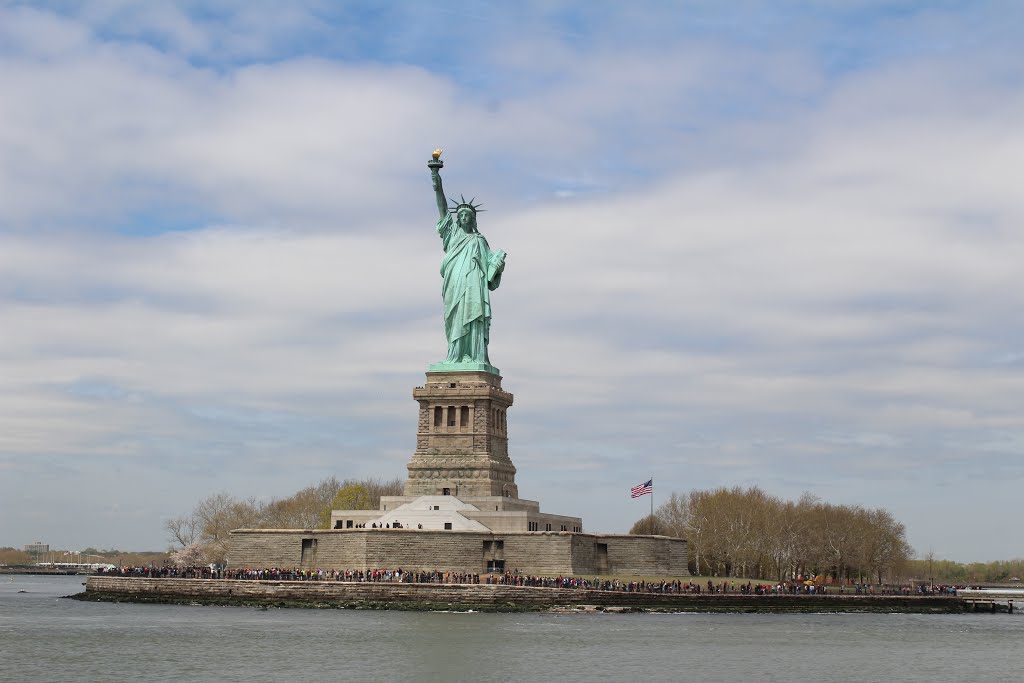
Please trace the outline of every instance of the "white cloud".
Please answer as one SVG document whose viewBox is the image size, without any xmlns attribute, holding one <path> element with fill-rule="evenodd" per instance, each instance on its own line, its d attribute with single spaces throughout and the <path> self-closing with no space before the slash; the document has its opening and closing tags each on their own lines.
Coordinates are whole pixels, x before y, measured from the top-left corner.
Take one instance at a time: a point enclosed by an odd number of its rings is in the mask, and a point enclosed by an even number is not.
<svg viewBox="0 0 1024 683">
<path fill-rule="evenodd" d="M 916 59 L 834 78 L 806 50 L 729 50 L 712 40 L 579 51 L 555 36 L 510 52 L 499 35 L 492 46 L 513 79 L 499 102 L 425 66 L 391 66 L 299 58 L 227 68 L 196 66 L 180 56 L 267 46 L 225 47 L 233 36 L 170 10 L 147 17 L 115 3 L 90 8 L 95 20 L 122 37 L 160 31 L 172 54 L 136 43 L 103 41 L 84 24 L 29 10 L 0 10 L 12 48 L 3 53 L 0 86 L 16 95 L 0 111 L 0 437 L 1 513 L 18 521 L 18 493 L 42 482 L 58 491 L 76 476 L 107 492 L 109 468 L 120 467 L 153 491 L 150 523 L 110 527 L 143 545 L 160 545 L 159 515 L 176 513 L 213 489 L 281 496 L 323 474 L 399 476 L 412 445 L 415 408 L 409 390 L 443 351 L 436 238 L 424 157 L 437 143 L 447 148 L 446 190 L 484 200 L 481 230 L 510 256 L 502 286 L 495 294 L 491 354 L 516 398 L 511 424 L 521 492 L 559 513 L 582 514 L 591 529 L 624 530 L 636 515 L 626 499 L 607 498 L 655 472 L 660 491 L 759 481 L 779 496 L 812 490 L 826 498 L 890 507 L 909 518 L 944 500 L 951 473 L 929 464 L 971 462 L 972 475 L 1003 481 L 1023 476 L 1005 461 L 1019 450 L 1024 384 L 1019 361 L 1024 207 L 1013 180 L 1024 173 L 1024 90 L 1000 77 L 974 73 L 987 60 Z M 749 84 L 764 111 L 744 117 L 727 114 Z M 959 559 L 992 555 L 992 537 L 962 542 Z M 45 49 L 27 46 L 28 30 L 52 36 Z M 996 503 L 978 499 L 970 514 L 987 517 Z M 98 493 L 82 517 L 101 517 Z M 935 533 L 924 520 L 912 541 Z M 62 533 L 56 522 L 31 535 Z"/>
</svg>

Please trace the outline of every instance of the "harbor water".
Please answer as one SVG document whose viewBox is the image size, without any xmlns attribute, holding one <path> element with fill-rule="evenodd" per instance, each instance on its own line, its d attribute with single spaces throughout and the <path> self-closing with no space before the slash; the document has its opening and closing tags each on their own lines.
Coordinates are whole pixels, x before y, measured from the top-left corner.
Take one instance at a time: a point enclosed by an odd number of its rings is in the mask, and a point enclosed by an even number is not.
<svg viewBox="0 0 1024 683">
<path fill-rule="evenodd" d="M 61 599 L 84 590 L 84 577 L 0 576 L 0 678 L 6 681 L 492 681 L 786 681 L 1000 681 L 1024 680 L 1024 618 L 1021 613 L 940 615 L 872 614 L 772 614 L 436 613 L 347 610 L 275 609 L 95 603 Z"/>
</svg>

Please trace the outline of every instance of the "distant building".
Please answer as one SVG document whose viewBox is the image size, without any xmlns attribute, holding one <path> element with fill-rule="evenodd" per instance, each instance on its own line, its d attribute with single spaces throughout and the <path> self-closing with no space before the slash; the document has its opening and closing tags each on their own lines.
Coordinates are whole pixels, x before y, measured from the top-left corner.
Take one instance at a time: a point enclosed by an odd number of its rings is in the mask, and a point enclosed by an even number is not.
<svg viewBox="0 0 1024 683">
<path fill-rule="evenodd" d="M 48 553 L 49 551 L 49 545 L 38 541 L 34 543 L 23 545 L 23 551 L 31 555 L 34 560 L 38 560 L 39 557 Z"/>
</svg>

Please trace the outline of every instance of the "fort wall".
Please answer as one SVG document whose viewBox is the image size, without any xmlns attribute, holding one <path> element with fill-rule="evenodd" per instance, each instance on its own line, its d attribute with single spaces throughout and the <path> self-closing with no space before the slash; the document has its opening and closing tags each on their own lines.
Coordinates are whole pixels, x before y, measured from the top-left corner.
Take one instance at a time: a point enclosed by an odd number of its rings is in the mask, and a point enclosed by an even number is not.
<svg viewBox="0 0 1024 683">
<path fill-rule="evenodd" d="M 265 567 L 316 569 L 347 569 L 400 568 L 411 571 L 445 571 L 475 574 L 513 572 L 541 576 L 628 575 L 674 578 L 688 577 L 686 540 L 660 536 L 602 535 L 566 532 L 477 532 L 400 529 L 341 529 L 337 530 L 236 530 L 231 532 L 228 548 L 228 564 L 230 568 Z"/>
</svg>

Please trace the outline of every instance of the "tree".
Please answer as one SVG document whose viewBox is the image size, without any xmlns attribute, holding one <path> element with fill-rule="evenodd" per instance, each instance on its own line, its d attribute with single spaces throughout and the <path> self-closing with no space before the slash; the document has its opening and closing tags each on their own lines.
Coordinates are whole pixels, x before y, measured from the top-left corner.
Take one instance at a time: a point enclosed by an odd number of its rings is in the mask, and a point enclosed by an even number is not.
<svg viewBox="0 0 1024 683">
<path fill-rule="evenodd" d="M 224 491 L 212 495 L 200 501 L 193 513 L 201 525 L 201 538 L 208 560 L 217 563 L 223 563 L 226 557 L 229 534 L 231 530 L 241 528 L 256 528 L 260 526 L 262 508 L 254 499 L 236 500 Z"/>
<path fill-rule="evenodd" d="M 200 521 L 194 513 L 189 514 L 169 519 L 165 521 L 164 526 L 169 535 L 169 540 L 173 547 L 184 548 L 193 544 L 201 537 L 202 529 Z"/>
<path fill-rule="evenodd" d="M 403 480 L 399 478 L 395 478 L 390 480 L 382 480 L 374 478 L 355 481 L 353 480 L 346 480 L 344 484 L 356 483 L 365 487 L 370 494 L 371 500 L 370 509 L 375 509 L 379 508 L 381 496 L 398 496 L 403 494 Z"/>
<path fill-rule="evenodd" d="M 710 527 L 709 509 L 704 504 L 708 496 L 708 492 L 698 491 L 691 491 L 687 497 L 687 508 L 688 528 L 684 537 L 687 538 L 690 548 L 690 553 L 693 558 L 693 573 L 702 574 L 701 555 Z"/>
<path fill-rule="evenodd" d="M 1008 582 L 1019 587 L 1021 578 L 1024 577 L 1024 559 L 1017 559 L 1006 561 L 995 561 L 987 563 L 974 562 L 965 564 L 936 558 L 934 553 L 930 549 L 923 559 L 909 560 L 905 564 L 905 569 L 909 575 L 921 579 L 929 579 L 933 576 L 934 582 L 949 584 Z"/>
<path fill-rule="evenodd" d="M 291 496 L 262 503 L 253 498 L 239 500 L 225 492 L 214 493 L 199 501 L 191 513 L 167 520 L 164 524 L 173 547 L 182 549 L 197 543 L 201 545 L 207 561 L 221 563 L 225 561 L 230 532 L 235 529 L 254 528 L 316 529 L 329 527 L 331 509 L 376 509 L 382 496 L 401 495 L 403 483 L 401 479 L 383 480 L 376 479 L 354 480 L 348 479 L 341 483 L 332 476 L 300 490 Z"/>
<path fill-rule="evenodd" d="M 672 493 L 669 499 L 659 507 L 655 513 L 659 523 L 660 533 L 677 538 L 685 538 L 690 525 L 690 511 L 688 498 L 677 493 Z"/>
<path fill-rule="evenodd" d="M 818 506 L 816 524 L 818 546 L 820 550 L 819 555 L 822 565 L 819 569 L 832 571 L 837 578 L 842 578 L 852 559 L 859 536 L 864 533 L 859 522 L 864 516 L 864 510 L 858 507 L 838 506 L 823 504 Z"/>
<path fill-rule="evenodd" d="M 170 562 L 178 567 L 195 567 L 206 563 L 205 553 L 203 547 L 197 543 L 193 543 L 179 549 L 171 554 L 170 558 Z"/>
<path fill-rule="evenodd" d="M 12 547 L 4 547 L 0 549 L 0 565 L 12 565 L 23 566 L 31 564 L 33 559 L 30 554 L 22 550 L 18 550 Z"/>
<path fill-rule="evenodd" d="M 649 514 L 636 522 L 630 529 L 628 533 L 631 535 L 651 535 L 661 533 L 658 529 L 660 528 L 660 523 L 656 515 Z"/>
<path fill-rule="evenodd" d="M 370 493 L 364 485 L 355 483 L 349 483 L 339 490 L 332 501 L 332 509 L 362 510 L 369 509 L 373 509 L 372 500 Z"/>
<path fill-rule="evenodd" d="M 858 506 L 837 506 L 826 503 L 806 492 L 796 503 L 771 496 L 758 487 L 723 487 L 713 490 L 694 490 L 684 495 L 673 493 L 665 504 L 659 507 L 653 520 L 646 517 L 635 524 L 629 533 L 651 533 L 651 529 L 688 540 L 691 572 L 698 574 L 756 577 L 776 576 L 779 580 L 828 573 L 838 578 L 848 578 L 857 573 L 884 579 L 896 577 L 906 563 L 911 551 L 905 539 L 905 529 L 886 510 L 866 510 Z"/>
<path fill-rule="evenodd" d="M 320 528 L 329 528 L 330 518 L 332 510 L 371 510 L 379 508 L 381 496 L 396 496 L 402 494 L 403 486 L 401 479 L 396 478 L 391 480 L 383 481 L 376 479 L 355 480 L 346 479 L 328 506 L 321 512 L 320 521 Z"/>
<path fill-rule="evenodd" d="M 868 525 L 864 534 L 864 542 L 863 561 L 867 570 L 881 583 L 887 573 L 892 576 L 903 566 L 913 553 L 905 538 L 905 528 L 903 524 L 896 521 L 888 511 L 883 509 L 875 509 L 868 512 Z"/>
<path fill-rule="evenodd" d="M 317 484 L 309 486 L 284 499 L 275 499 L 263 507 L 260 526 L 266 528 L 311 529 L 327 527 L 323 522 L 325 512 L 329 522 L 332 501 L 342 486 L 334 476 L 323 479 Z"/>
</svg>

